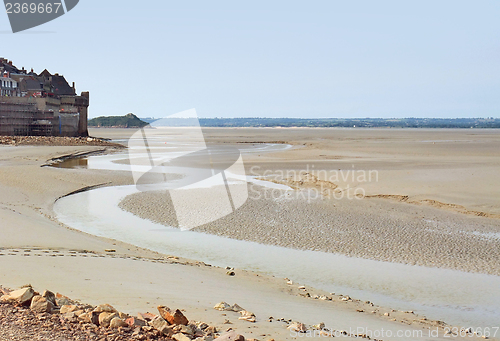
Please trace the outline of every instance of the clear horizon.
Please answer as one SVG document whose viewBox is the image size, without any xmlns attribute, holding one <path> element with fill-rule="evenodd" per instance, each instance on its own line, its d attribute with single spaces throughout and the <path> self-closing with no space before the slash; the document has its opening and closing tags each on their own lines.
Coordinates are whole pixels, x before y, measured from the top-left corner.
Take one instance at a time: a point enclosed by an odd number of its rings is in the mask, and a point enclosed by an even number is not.
<svg viewBox="0 0 500 341">
<path fill-rule="evenodd" d="M 180 3 L 155 1 L 139 6 L 134 2 L 84 0 L 65 15 L 42 26 L 12 35 L 6 13 L 0 16 L 1 57 L 7 58 L 20 68 L 63 74 L 70 84 L 75 81 L 78 92 L 90 90 L 89 117 L 124 115 L 131 112 L 140 117 L 161 117 L 195 107 L 200 117 L 334 118 L 500 118 L 500 39 L 500 2 L 488 0 L 473 4 L 467 1 L 414 2 L 382 1 L 375 3 L 368 1 L 318 1 L 306 4 L 297 1 L 253 2 L 249 3 L 188 1 Z"/>
</svg>

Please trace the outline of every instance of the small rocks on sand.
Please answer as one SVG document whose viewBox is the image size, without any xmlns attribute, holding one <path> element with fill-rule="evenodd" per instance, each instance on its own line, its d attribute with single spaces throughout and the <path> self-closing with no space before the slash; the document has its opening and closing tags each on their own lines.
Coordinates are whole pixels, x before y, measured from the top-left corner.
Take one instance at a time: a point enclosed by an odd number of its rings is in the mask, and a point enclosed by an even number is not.
<svg viewBox="0 0 500 341">
<path fill-rule="evenodd" d="M 159 315 L 148 313 L 140 313 L 133 317 L 119 311 L 109 304 L 103 304 L 96 306 L 85 305 L 71 300 L 65 296 L 45 290 L 41 296 L 29 286 L 15 291 L 2 290 L 1 304 L 0 308 L 9 306 L 12 312 L 17 314 L 21 311 L 32 311 L 30 317 L 40 330 L 46 329 L 47 324 L 55 328 L 51 331 L 57 339 L 65 338 L 70 335 L 86 340 L 89 334 L 92 340 L 119 340 L 156 340 L 162 335 L 169 339 L 177 341 L 213 341 L 215 337 L 220 341 L 245 341 L 245 337 L 229 328 L 227 333 L 223 334 L 217 338 L 219 334 L 216 327 L 203 322 L 190 321 L 179 309 L 174 310 L 162 305 L 157 307 Z M 230 305 L 225 302 L 221 302 L 214 307 L 216 310 L 239 312 L 241 316 L 239 319 L 255 323 L 255 315 L 247 311 L 237 304 Z"/>
<path fill-rule="evenodd" d="M 248 311 L 244 310 L 242 310 L 241 312 L 240 310 L 241 317 L 239 317 L 239 320 L 243 320 L 254 323 L 255 321 L 256 323 L 256 318 L 254 314 Z"/>
<path fill-rule="evenodd" d="M 220 302 L 214 306 L 214 309 L 222 311 L 230 311 L 239 312 L 244 310 L 246 310 L 237 304 L 236 303 L 232 305 L 232 306 L 225 302 Z"/>
<path fill-rule="evenodd" d="M 298 322 L 294 322 L 286 328 L 292 331 L 305 333 L 307 330 L 306 326 L 302 323 Z"/>
</svg>

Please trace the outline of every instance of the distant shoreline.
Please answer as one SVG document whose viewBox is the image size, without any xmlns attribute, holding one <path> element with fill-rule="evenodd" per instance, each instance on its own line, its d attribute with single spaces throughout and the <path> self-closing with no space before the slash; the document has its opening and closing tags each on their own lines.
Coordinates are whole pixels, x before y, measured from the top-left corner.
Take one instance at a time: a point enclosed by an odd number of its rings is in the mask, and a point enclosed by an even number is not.
<svg viewBox="0 0 500 341">
<path fill-rule="evenodd" d="M 299 118 L 258 118 L 199 118 L 200 127 L 228 127 L 233 128 L 242 127 L 249 128 L 253 127 L 258 128 L 451 128 L 468 129 L 475 128 L 486 129 L 491 128 L 496 129 L 500 128 L 500 118 L 396 118 L 317 118 L 313 119 Z M 126 124 L 118 124 L 114 123 L 119 117 L 110 116 L 93 119 L 97 122 L 101 123 L 100 126 L 92 126 L 92 120 L 89 121 L 89 127 L 99 127 L 108 128 L 113 127 L 122 128 L 127 126 Z M 159 118 L 140 118 L 134 117 L 136 122 L 140 122 L 144 124 L 150 124 Z M 176 118 L 172 125 L 179 126 L 184 126 L 183 119 Z M 113 125 L 105 126 L 105 122 L 112 122 Z M 161 118 L 168 125 L 168 118 Z M 186 127 L 190 122 L 186 119 Z M 129 123 L 128 127 L 133 127 Z"/>
</svg>

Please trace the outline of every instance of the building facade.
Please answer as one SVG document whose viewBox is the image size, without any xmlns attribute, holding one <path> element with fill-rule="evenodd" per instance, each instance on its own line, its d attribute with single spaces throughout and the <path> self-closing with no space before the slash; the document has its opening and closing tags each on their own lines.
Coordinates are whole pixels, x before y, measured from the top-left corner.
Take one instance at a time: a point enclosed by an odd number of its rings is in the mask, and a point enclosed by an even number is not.
<svg viewBox="0 0 500 341">
<path fill-rule="evenodd" d="M 20 92 L 19 90 L 17 81 L 11 78 L 9 72 L 5 71 L 4 71 L 1 78 L 0 79 L 0 96 L 14 96 L 18 97 L 20 96 Z"/>
<path fill-rule="evenodd" d="M 9 61 L 0 57 L 0 72 L 1 78 L 0 87 L 0 135 L 51 136 L 88 136 L 87 123 L 88 118 L 89 92 L 82 92 L 80 95 L 76 95 L 75 84 L 69 85 L 64 76 L 57 74 L 52 75 L 49 71 L 45 70 L 38 75 L 32 71 L 28 72 L 23 68 L 19 70 Z"/>
</svg>

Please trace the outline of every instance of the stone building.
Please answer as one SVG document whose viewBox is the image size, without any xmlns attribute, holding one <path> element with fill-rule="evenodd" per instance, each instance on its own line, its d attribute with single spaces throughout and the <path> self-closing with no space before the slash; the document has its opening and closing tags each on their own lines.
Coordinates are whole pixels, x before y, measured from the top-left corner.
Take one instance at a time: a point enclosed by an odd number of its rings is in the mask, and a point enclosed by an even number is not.
<svg viewBox="0 0 500 341">
<path fill-rule="evenodd" d="M 53 75 L 46 69 L 38 75 L 32 71 L 28 72 L 23 68 L 20 70 L 14 66 L 12 62 L 0 57 L 1 92 L 0 101 L 0 135 L 71 136 L 88 136 L 87 128 L 89 97 L 89 92 L 83 92 L 79 95 L 76 95 L 75 84 L 69 85 L 65 78 L 57 73 Z"/>
</svg>

